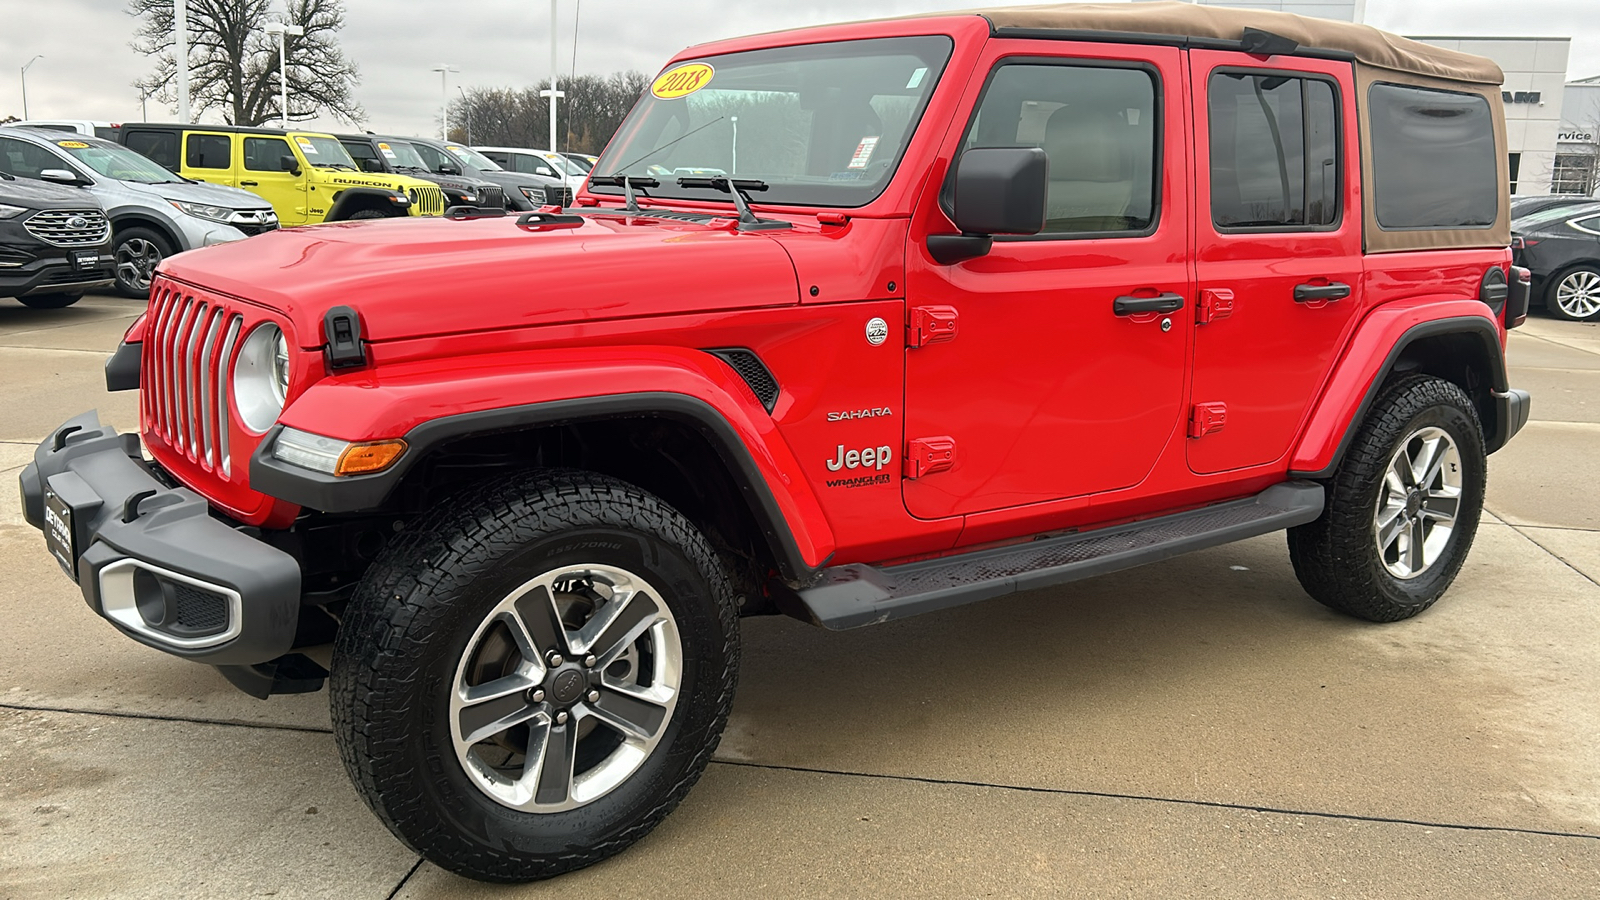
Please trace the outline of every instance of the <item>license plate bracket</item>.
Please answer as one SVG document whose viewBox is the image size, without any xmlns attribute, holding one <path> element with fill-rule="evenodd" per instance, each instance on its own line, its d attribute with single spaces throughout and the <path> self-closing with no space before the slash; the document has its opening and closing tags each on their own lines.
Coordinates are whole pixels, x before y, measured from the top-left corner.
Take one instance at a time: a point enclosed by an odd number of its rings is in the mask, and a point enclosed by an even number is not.
<svg viewBox="0 0 1600 900">
<path fill-rule="evenodd" d="M 61 566 L 70 579 L 77 583 L 76 563 L 78 556 L 74 522 L 74 512 L 71 506 L 54 492 L 47 490 L 45 496 L 45 525 L 44 532 L 48 550 Z"/>
</svg>

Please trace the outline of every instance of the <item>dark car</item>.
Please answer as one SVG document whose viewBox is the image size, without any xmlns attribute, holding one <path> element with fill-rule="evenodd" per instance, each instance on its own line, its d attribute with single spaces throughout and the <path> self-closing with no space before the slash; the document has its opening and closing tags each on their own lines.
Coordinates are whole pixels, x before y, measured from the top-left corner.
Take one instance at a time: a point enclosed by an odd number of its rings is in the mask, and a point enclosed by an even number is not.
<svg viewBox="0 0 1600 900">
<path fill-rule="evenodd" d="M 450 174 L 435 171 L 419 153 L 411 139 L 367 133 L 334 135 L 365 172 L 409 175 L 436 183 L 445 194 L 447 207 L 466 206 L 498 209 L 507 208 L 502 187 L 488 180 L 460 173 Z"/>
<path fill-rule="evenodd" d="M 547 204 L 566 206 L 571 204 L 572 194 L 561 179 L 544 177 L 532 174 L 508 171 L 475 150 L 460 144 L 412 137 L 409 142 L 433 173 L 445 175 L 462 174 L 496 183 L 504 189 L 507 206 L 514 210 L 529 211 Z"/>
<path fill-rule="evenodd" d="M 1515 264 L 1529 269 L 1532 274 L 1535 297 L 1541 299 L 1552 316 L 1567 320 L 1592 320 L 1600 317 L 1600 201 L 1591 201 L 1585 205 L 1551 208 L 1514 220 L 1512 243 Z"/>
<path fill-rule="evenodd" d="M 111 250 L 111 224 L 99 202 L 85 190 L 20 179 L 0 171 L 0 297 L 13 297 L 32 308 L 51 309 L 72 305 L 88 291 L 108 286 L 114 282 L 115 259 Z"/>
<path fill-rule="evenodd" d="M 1595 198 L 1580 195 L 1566 194 L 1556 195 L 1532 195 L 1512 197 L 1510 203 L 1511 216 L 1514 224 L 1520 218 L 1551 209 L 1579 206 L 1596 202 Z"/>
</svg>

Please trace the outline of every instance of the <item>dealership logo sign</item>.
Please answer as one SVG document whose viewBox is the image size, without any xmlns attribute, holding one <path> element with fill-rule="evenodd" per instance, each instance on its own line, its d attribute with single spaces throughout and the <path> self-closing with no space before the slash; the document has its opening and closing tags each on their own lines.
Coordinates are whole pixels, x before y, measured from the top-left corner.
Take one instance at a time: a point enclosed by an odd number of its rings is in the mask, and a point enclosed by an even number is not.
<svg viewBox="0 0 1600 900">
<path fill-rule="evenodd" d="M 1592 142 L 1596 139 L 1593 132 L 1570 131 L 1568 132 L 1562 132 L 1558 134 L 1558 142 Z"/>
<path fill-rule="evenodd" d="M 1502 98 L 1505 103 L 1514 104 L 1537 104 L 1541 103 L 1541 92 L 1536 91 L 1522 92 L 1502 91 Z"/>
</svg>

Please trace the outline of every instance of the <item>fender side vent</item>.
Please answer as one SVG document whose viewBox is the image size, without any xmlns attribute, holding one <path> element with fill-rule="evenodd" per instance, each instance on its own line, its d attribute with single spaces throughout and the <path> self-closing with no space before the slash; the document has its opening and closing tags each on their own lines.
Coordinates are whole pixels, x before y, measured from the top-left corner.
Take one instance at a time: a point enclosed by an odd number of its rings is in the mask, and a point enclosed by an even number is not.
<svg viewBox="0 0 1600 900">
<path fill-rule="evenodd" d="M 723 360 L 744 380 L 767 411 L 772 413 L 780 393 L 780 387 L 776 379 L 757 354 L 748 348 L 726 348 L 722 349 L 709 349 L 705 351 Z"/>
</svg>

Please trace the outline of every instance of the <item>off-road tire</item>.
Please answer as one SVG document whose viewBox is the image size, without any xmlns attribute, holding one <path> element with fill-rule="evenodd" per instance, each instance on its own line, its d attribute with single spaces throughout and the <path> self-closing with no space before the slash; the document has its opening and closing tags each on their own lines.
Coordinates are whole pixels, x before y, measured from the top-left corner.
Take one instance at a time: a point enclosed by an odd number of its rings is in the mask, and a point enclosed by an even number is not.
<svg viewBox="0 0 1600 900">
<path fill-rule="evenodd" d="M 335 646 L 330 682 L 332 721 L 341 756 L 358 793 L 402 842 L 444 869 L 484 881 L 515 882 L 546 878 L 596 863 L 628 847 L 660 823 L 685 796 L 707 766 L 725 725 L 735 689 L 739 649 L 736 602 L 709 543 L 686 519 L 658 498 L 615 479 L 583 472 L 545 471 L 521 474 L 459 495 L 401 531 L 369 569 L 347 609 Z M 681 690 L 660 742 L 634 773 L 608 794 L 565 812 L 526 813 L 498 804 L 470 781 L 454 751 L 447 699 L 459 660 L 484 615 L 532 571 L 574 564 L 626 566 L 654 581 L 677 624 L 683 651 Z"/>
<path fill-rule="evenodd" d="M 381 210 L 375 209 L 363 209 L 349 215 L 345 220 L 381 219 L 395 217 Z"/>
<path fill-rule="evenodd" d="M 59 309 L 67 307 L 76 303 L 85 295 L 81 293 L 51 293 L 49 294 L 35 294 L 16 298 L 18 302 L 30 308 L 37 309 Z"/>
<path fill-rule="evenodd" d="M 1327 500 L 1323 514 L 1314 522 L 1288 530 L 1288 544 L 1294 570 L 1303 588 L 1320 603 L 1351 616 L 1375 622 L 1392 622 L 1415 616 L 1434 604 L 1455 579 L 1470 549 L 1480 517 L 1486 481 L 1486 456 L 1480 420 L 1470 398 L 1456 384 L 1429 376 L 1414 375 L 1399 378 L 1386 385 L 1370 409 L 1331 480 L 1326 484 Z M 1398 578 L 1386 568 L 1377 548 L 1375 519 L 1380 491 L 1389 462 L 1404 441 L 1427 426 L 1444 430 L 1454 442 L 1460 457 L 1462 486 L 1454 528 L 1437 560 L 1413 578 Z"/>
</svg>

